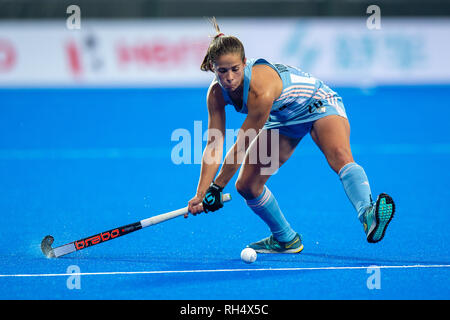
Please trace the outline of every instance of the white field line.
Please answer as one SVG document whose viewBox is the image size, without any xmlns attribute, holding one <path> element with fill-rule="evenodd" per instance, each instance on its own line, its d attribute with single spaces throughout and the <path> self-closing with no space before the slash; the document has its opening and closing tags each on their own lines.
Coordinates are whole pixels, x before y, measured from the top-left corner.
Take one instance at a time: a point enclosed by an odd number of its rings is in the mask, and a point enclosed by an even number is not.
<svg viewBox="0 0 450 320">
<path fill-rule="evenodd" d="M 69 273 L 29 274 L 0 274 L 0 277 L 48 277 L 71 276 L 86 276 L 109 275 L 128 275 L 151 274 L 171 274 L 194 273 L 209 273 L 232 272 L 241 272 L 276 271 L 300 271 L 323 270 L 349 270 L 372 269 L 400 269 L 435 268 L 450 268 L 450 265 L 374 265 L 369 266 L 344 266 L 316 267 L 294 268 L 263 268 L 247 269 L 249 268 L 241 269 L 216 269 L 194 270 L 165 270 L 143 271 L 121 271 L 113 272 Z"/>
</svg>

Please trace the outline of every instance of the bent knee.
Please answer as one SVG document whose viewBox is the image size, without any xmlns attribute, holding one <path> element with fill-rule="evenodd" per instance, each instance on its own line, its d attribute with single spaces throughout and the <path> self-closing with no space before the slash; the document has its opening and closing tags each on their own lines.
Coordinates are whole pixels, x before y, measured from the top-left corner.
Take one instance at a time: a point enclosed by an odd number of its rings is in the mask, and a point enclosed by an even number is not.
<svg viewBox="0 0 450 320">
<path fill-rule="evenodd" d="M 264 184 L 260 185 L 260 184 L 249 181 L 247 181 L 243 179 L 238 179 L 235 184 L 236 190 L 237 190 L 239 194 L 247 200 L 253 199 L 257 197 L 262 193 L 264 186 Z"/>
<path fill-rule="evenodd" d="M 327 160 L 331 168 L 337 173 L 342 167 L 348 163 L 353 162 L 353 159 L 352 154 L 350 148 L 346 147 L 334 147 L 327 155 Z"/>
</svg>

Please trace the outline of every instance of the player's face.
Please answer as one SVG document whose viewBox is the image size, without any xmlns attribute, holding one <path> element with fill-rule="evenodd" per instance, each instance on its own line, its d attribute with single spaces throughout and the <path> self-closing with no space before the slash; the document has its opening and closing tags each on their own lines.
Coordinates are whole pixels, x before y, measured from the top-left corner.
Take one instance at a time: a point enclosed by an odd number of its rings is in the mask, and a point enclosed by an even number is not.
<svg viewBox="0 0 450 320">
<path fill-rule="evenodd" d="M 245 58 L 243 62 L 240 55 L 235 53 L 221 55 L 213 64 L 213 68 L 217 78 L 222 87 L 226 90 L 230 92 L 234 91 L 242 85 L 244 77 Z"/>
</svg>

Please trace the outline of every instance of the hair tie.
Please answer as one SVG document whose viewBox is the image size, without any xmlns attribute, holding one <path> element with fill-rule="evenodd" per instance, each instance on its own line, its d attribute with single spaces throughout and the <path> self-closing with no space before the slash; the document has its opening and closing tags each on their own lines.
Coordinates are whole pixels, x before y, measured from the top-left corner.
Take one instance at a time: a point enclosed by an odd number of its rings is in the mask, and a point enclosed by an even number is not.
<svg viewBox="0 0 450 320">
<path fill-rule="evenodd" d="M 218 33 L 220 34 L 216 35 L 216 38 L 218 38 L 225 35 L 223 34 L 225 33 Z"/>
</svg>

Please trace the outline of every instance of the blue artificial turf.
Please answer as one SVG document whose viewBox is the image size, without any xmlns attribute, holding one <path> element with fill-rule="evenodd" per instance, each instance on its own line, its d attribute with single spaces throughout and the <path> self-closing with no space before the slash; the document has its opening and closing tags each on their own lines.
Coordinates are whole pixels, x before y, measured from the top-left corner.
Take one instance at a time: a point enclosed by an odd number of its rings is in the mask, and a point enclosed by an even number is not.
<svg viewBox="0 0 450 320">
<path fill-rule="evenodd" d="M 58 259 L 46 259 L 39 250 L 40 241 L 47 233 L 54 236 L 56 246 L 106 230 L 185 206 L 195 192 L 200 168 L 198 163 L 175 165 L 170 153 L 179 141 L 171 141 L 171 135 L 177 129 L 184 129 L 192 135 L 191 163 L 203 145 L 194 134 L 195 121 L 201 121 L 202 133 L 208 128 L 205 101 L 206 89 L 0 89 L 0 206 L 2 225 L 0 240 L 0 299 L 384 299 L 450 299 L 449 216 L 448 212 L 450 143 L 448 124 L 450 109 L 444 98 L 450 93 L 450 86 L 394 86 L 361 90 L 356 88 L 334 88 L 342 95 L 352 128 L 351 142 L 355 160 L 366 169 L 374 196 L 384 191 L 395 199 L 397 211 L 383 241 L 370 245 L 337 177 L 309 136 L 301 142 L 293 156 L 268 182 L 289 222 L 303 237 L 305 249 L 300 255 L 259 255 L 255 263 L 248 265 L 239 260 L 240 251 L 249 243 L 267 236 L 269 230 L 247 207 L 234 188 L 235 177 L 225 189 L 234 199 L 220 211 L 187 219 L 178 218 Z M 69 274 L 65 275 L 70 266 L 76 266 L 82 274 L 79 289 L 68 289 Z M 245 118 L 230 109 L 227 113 L 227 128 L 238 129 Z M 369 288 L 370 266 L 389 267 L 379 269 L 379 288 Z"/>
</svg>

